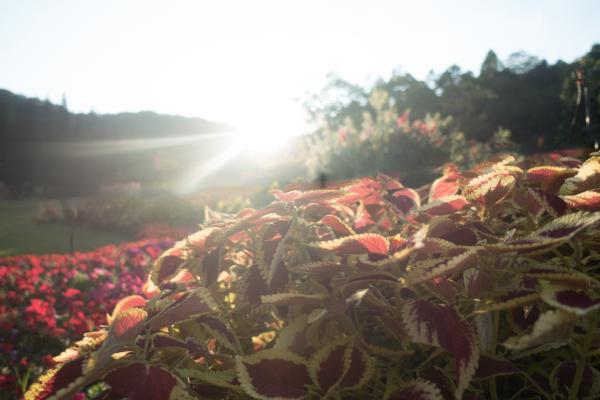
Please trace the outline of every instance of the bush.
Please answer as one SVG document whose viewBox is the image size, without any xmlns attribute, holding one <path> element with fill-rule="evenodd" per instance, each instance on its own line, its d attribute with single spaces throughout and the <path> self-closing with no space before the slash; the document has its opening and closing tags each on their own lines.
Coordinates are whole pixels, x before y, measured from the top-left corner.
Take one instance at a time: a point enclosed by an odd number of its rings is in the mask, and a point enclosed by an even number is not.
<svg viewBox="0 0 600 400">
<path fill-rule="evenodd" d="M 385 175 L 348 182 L 330 190 L 275 192 L 277 200 L 262 210 L 245 209 L 232 218 L 212 218 L 212 223 L 165 252 L 154 265 L 144 292 L 146 297 L 127 297 L 119 303 L 110 318 L 108 327 L 90 333 L 54 360 L 59 363 L 30 388 L 26 398 L 68 397 L 101 381 L 102 394 L 87 392 L 93 398 L 166 399 L 170 398 L 343 399 L 562 398 L 598 398 L 600 335 L 598 313 L 600 302 L 598 267 L 600 240 L 600 153 L 575 167 L 573 161 L 523 169 L 510 157 L 463 171 L 451 167 L 420 194 Z"/>
<path fill-rule="evenodd" d="M 321 174 L 336 180 L 383 172 L 405 174 L 402 178 L 413 183 L 424 183 L 434 176 L 433 168 L 446 161 L 450 155 L 444 145 L 449 137 L 448 126 L 451 118 L 442 119 L 439 115 L 427 115 L 424 120 L 410 120 L 409 110 L 399 115 L 390 102 L 386 91 L 375 89 L 368 100 L 374 112 L 363 111 L 361 126 L 357 128 L 349 116 L 341 126 L 326 122 L 320 131 L 307 139 L 306 160 L 309 175 L 314 176 Z"/>
</svg>

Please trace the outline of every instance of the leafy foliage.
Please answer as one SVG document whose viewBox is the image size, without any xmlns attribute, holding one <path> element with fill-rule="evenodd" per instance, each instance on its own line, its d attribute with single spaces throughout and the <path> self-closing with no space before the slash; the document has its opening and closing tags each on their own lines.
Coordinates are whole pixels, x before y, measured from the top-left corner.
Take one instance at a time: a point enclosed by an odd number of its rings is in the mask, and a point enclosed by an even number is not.
<svg viewBox="0 0 600 400">
<path fill-rule="evenodd" d="M 544 398 L 551 399 L 597 398 L 596 376 L 600 351 L 598 262 L 600 258 L 600 211 L 591 204 L 584 211 L 567 197 L 598 188 L 593 177 L 600 154 L 594 154 L 584 163 L 557 158 L 544 168 L 507 157 L 465 170 L 452 169 L 431 186 L 412 191 L 386 174 L 342 183 L 326 190 L 274 192 L 277 200 L 261 210 L 245 209 L 233 216 L 216 217 L 200 231 L 179 242 L 163 254 L 155 264 L 144 289 L 145 298 L 127 297 L 116 308 L 107 327 L 98 328 L 57 358 L 58 365 L 31 387 L 25 399 L 67 398 L 87 388 L 103 387 L 102 394 L 87 392 L 90 398 L 209 398 L 304 399 L 329 398 L 362 399 Z M 162 382 L 154 391 L 144 382 Z M 564 174 L 561 168 L 572 168 L 574 173 Z"/>
</svg>

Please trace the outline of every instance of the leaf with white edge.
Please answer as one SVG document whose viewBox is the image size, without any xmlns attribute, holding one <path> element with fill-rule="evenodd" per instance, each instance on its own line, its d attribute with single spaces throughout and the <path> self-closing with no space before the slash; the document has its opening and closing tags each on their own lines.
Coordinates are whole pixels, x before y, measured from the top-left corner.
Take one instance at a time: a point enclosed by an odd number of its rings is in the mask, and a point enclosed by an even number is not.
<svg viewBox="0 0 600 400">
<path fill-rule="evenodd" d="M 600 189 L 593 190 L 588 190 L 574 195 L 564 196 L 562 198 L 570 208 L 578 209 L 585 211 L 600 211 Z"/>
<path fill-rule="evenodd" d="M 592 213 L 578 212 L 576 213 L 568 214 L 553 220 L 535 232 L 530 236 L 535 236 L 543 238 L 568 240 L 581 231 L 596 223 L 600 220 L 600 213 Z"/>
<path fill-rule="evenodd" d="M 387 255 L 389 248 L 389 243 L 387 239 L 381 235 L 367 233 L 369 234 L 362 234 L 349 236 L 335 240 L 309 243 L 309 246 L 345 255 L 354 254 L 366 254 Z"/>
<path fill-rule="evenodd" d="M 557 193 L 565 180 L 576 175 L 578 170 L 571 168 L 553 166 L 541 166 L 529 169 L 526 173 L 526 180 L 531 184 L 538 186 L 543 190 L 552 193 Z"/>
<path fill-rule="evenodd" d="M 516 183 L 515 177 L 507 172 L 503 171 L 501 172 L 493 172 L 479 176 L 473 179 L 467 184 L 463 190 L 464 195 L 467 200 L 480 203 L 490 207 L 498 203 L 510 194 Z"/>
<path fill-rule="evenodd" d="M 472 326 L 457 313 L 452 307 L 445 305 L 439 305 L 423 300 L 412 300 L 402 306 L 401 314 L 408 333 L 413 342 L 442 347 L 454 356 L 458 379 L 455 394 L 456 398 L 462 398 L 464 391 L 468 386 L 477 369 L 479 358 L 479 348 L 476 335 Z"/>
<path fill-rule="evenodd" d="M 402 384 L 399 388 L 390 393 L 386 393 L 383 400 L 444 400 L 438 387 L 433 383 L 424 379 L 418 378 Z"/>
<path fill-rule="evenodd" d="M 193 291 L 189 291 L 150 319 L 149 324 L 150 328 L 154 330 L 180 322 L 201 315 L 211 313 L 218 308 L 205 288 L 200 288 Z"/>
<path fill-rule="evenodd" d="M 431 262 L 428 260 L 415 265 L 411 271 L 404 277 L 405 285 L 407 286 L 411 286 L 428 281 L 434 278 L 460 272 L 467 268 L 471 267 L 478 261 L 478 248 L 472 248 L 462 252 L 462 253 L 449 259 L 444 257 L 445 258 L 436 259 Z"/>
<path fill-rule="evenodd" d="M 301 399 L 306 396 L 311 380 L 305 359 L 291 352 L 275 349 L 267 349 L 244 357 L 236 356 L 236 367 L 237 375 L 242 387 L 246 393 L 254 398 L 264 400 L 272 400 Z"/>
<path fill-rule="evenodd" d="M 325 296 L 321 294 L 312 294 L 290 293 L 277 293 L 279 294 L 267 295 L 261 296 L 262 303 L 277 306 L 323 306 L 323 301 Z"/>
<path fill-rule="evenodd" d="M 579 316 L 583 316 L 600 309 L 600 299 L 596 298 L 591 298 L 585 293 L 569 289 L 558 287 L 548 284 L 543 284 L 541 293 L 541 297 L 544 302 L 556 308 L 564 310 Z"/>
<path fill-rule="evenodd" d="M 588 287 L 600 285 L 600 283 L 591 276 L 585 273 L 575 270 L 572 268 L 547 264 L 549 265 L 528 265 L 520 268 L 516 268 L 513 270 L 527 277 L 533 278 L 539 281 L 548 281 L 563 286 L 573 288 L 579 288 L 583 289 Z"/>
<path fill-rule="evenodd" d="M 312 379 L 315 385 L 321 389 L 325 396 L 336 390 L 355 389 L 365 384 L 371 375 L 372 369 L 367 355 L 346 338 L 327 345 L 314 354 L 309 363 L 310 373 Z"/>
<path fill-rule="evenodd" d="M 456 195 L 452 195 L 439 198 L 432 202 L 430 202 L 416 210 L 419 213 L 425 214 L 431 216 L 437 216 L 451 214 L 460 210 L 461 210 L 469 204 L 469 202 L 464 196 Z"/>
<path fill-rule="evenodd" d="M 518 190 L 513 191 L 512 200 L 520 207 L 526 210 L 534 216 L 539 218 L 546 211 L 551 217 L 558 217 L 564 215 L 567 210 L 567 203 L 557 195 L 534 188 L 521 188 Z"/>
<path fill-rule="evenodd" d="M 588 160 L 577 170 L 577 174 L 565 180 L 560 189 L 560 195 L 571 195 L 583 192 L 587 190 L 600 188 L 600 157 L 593 157 Z"/>
<path fill-rule="evenodd" d="M 507 339 L 503 344 L 506 347 L 511 350 L 518 351 L 527 349 L 533 347 L 551 343 L 563 343 L 570 338 L 576 319 L 572 314 L 562 310 L 549 310 L 542 314 L 535 323 L 531 332 L 521 336 L 514 336 Z"/>
</svg>

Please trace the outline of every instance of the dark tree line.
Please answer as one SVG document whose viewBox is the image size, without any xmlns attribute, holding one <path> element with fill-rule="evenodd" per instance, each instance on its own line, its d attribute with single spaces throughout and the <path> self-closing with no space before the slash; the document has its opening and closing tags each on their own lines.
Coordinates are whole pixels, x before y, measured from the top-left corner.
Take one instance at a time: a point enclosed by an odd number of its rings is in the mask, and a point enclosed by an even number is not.
<svg viewBox="0 0 600 400">
<path fill-rule="evenodd" d="M 68 112 L 65 100 L 62 105 L 57 105 L 50 102 L 14 94 L 6 90 L 0 90 L 0 139 L 5 140 L 47 141 L 62 140 L 90 140 L 144 138 L 199 134 L 227 130 L 225 125 L 208 121 L 198 118 L 188 118 L 177 116 L 163 115 L 152 112 L 126 113 L 115 114 L 77 113 Z"/>
<path fill-rule="evenodd" d="M 463 132 L 468 139 L 488 141 L 499 127 L 510 129 L 513 140 L 525 151 L 535 151 L 540 149 L 576 145 L 589 146 L 600 137 L 600 44 L 595 44 L 587 54 L 572 63 L 560 61 L 552 64 L 521 52 L 515 53 L 502 62 L 491 50 L 483 61 L 478 76 L 455 65 L 440 74 L 430 76 L 427 82 L 417 80 L 409 74 L 396 72 L 387 80 L 381 79 L 370 89 L 346 81 L 337 76 L 331 76 L 328 85 L 319 93 L 311 97 L 305 104 L 311 118 L 315 121 L 324 119 L 332 126 L 341 125 L 345 118 L 350 117 L 356 126 L 360 126 L 364 112 L 375 113 L 368 101 L 369 95 L 374 88 L 384 88 L 390 95 L 390 100 L 399 112 L 410 108 L 412 118 L 423 118 L 426 113 L 439 113 L 453 118 L 454 128 Z M 584 83 L 587 87 L 587 112 L 590 122 L 588 127 L 585 122 L 586 114 L 582 88 Z M 578 106 L 578 70 L 586 80 L 579 78 L 581 96 Z"/>
</svg>

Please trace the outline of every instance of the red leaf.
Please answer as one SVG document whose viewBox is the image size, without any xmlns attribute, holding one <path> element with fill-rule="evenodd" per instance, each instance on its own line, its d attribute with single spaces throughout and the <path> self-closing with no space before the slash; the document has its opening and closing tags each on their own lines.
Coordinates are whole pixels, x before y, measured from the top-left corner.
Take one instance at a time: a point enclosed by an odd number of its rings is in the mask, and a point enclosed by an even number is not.
<svg viewBox="0 0 600 400">
<path fill-rule="evenodd" d="M 585 191 L 576 195 L 564 196 L 563 199 L 569 207 L 585 211 L 600 211 L 600 190 L 596 189 L 597 190 L 591 190 Z"/>
<path fill-rule="evenodd" d="M 169 399 L 172 391 L 176 384 L 176 379 L 171 373 L 160 367 L 156 366 L 152 366 L 140 363 L 136 363 L 118 369 L 108 373 L 104 380 L 109 385 L 113 391 L 121 394 L 132 400 L 160 400 Z"/>
<path fill-rule="evenodd" d="M 544 191 L 552 193 L 557 193 L 564 181 L 568 178 L 577 174 L 577 170 L 570 168 L 550 166 L 543 166 L 539 167 L 535 167 L 528 170 L 526 174 L 526 180 L 530 183 L 539 187 Z"/>
<path fill-rule="evenodd" d="M 367 254 L 387 255 L 389 248 L 389 242 L 385 237 L 375 234 L 357 234 L 359 235 L 348 236 L 340 239 L 329 241 L 311 243 L 311 246 L 321 249 L 327 250 L 342 254 Z"/>
<path fill-rule="evenodd" d="M 456 195 L 439 198 L 421 207 L 416 211 L 432 216 L 437 216 L 442 215 L 451 214 L 462 209 L 468 205 L 469 203 L 465 197 Z"/>
<path fill-rule="evenodd" d="M 458 193 L 460 180 L 464 178 L 462 176 L 457 169 L 455 165 L 445 167 L 443 176 L 435 180 L 432 184 L 429 191 L 429 202 L 448 196 L 455 195 Z"/>
<path fill-rule="evenodd" d="M 337 233 L 342 236 L 354 235 L 355 233 L 350 226 L 349 226 L 338 217 L 334 215 L 326 215 L 318 222 L 328 226 L 334 230 Z"/>
<path fill-rule="evenodd" d="M 138 295 L 133 295 L 122 298 L 116 305 L 111 316 L 107 316 L 108 324 L 110 325 L 112 321 L 115 317 L 117 315 L 121 312 L 131 308 L 138 307 L 144 307 L 148 301 L 142 297 Z"/>
</svg>

